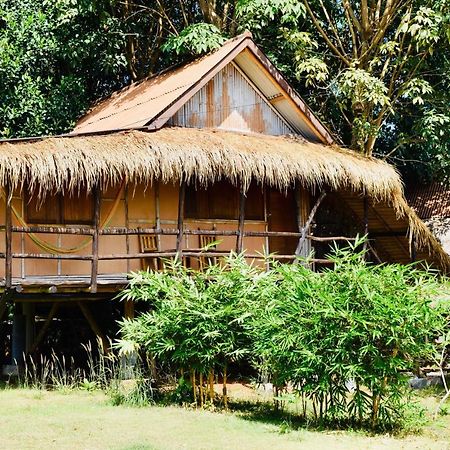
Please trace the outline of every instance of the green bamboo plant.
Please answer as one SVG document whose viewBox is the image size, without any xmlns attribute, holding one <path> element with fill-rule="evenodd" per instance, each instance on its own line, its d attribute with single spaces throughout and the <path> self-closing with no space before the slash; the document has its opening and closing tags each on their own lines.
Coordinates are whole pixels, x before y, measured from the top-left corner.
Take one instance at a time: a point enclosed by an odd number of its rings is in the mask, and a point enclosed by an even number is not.
<svg viewBox="0 0 450 450">
<path fill-rule="evenodd" d="M 179 261 L 167 262 L 167 270 L 163 272 L 141 272 L 133 275 L 130 285 L 122 294 L 123 299 L 149 301 L 152 309 L 133 320 L 125 320 L 120 323 L 122 339 L 119 343 L 123 347 L 128 341 L 133 341 L 159 361 L 175 368 L 182 384 L 187 382 L 191 385 L 193 402 L 201 407 L 207 402 L 213 403 L 215 397 L 214 384 L 216 374 L 221 375 L 223 383 L 222 398 L 225 409 L 228 405 L 227 382 L 229 364 L 248 356 L 249 344 L 243 324 L 250 315 L 246 306 L 247 297 L 255 294 L 255 285 L 250 281 L 256 276 L 257 270 L 246 264 L 243 256 L 231 254 L 221 265 L 210 265 L 204 272 L 192 271 L 183 267 Z"/>
<path fill-rule="evenodd" d="M 420 270 L 414 265 L 374 265 L 366 261 L 360 240 L 345 249 L 334 248 L 330 256 L 335 266 L 319 273 L 309 270 L 306 265 L 271 262 L 269 270 L 247 264 L 243 255 L 232 254 L 218 265 L 210 265 L 205 271 L 197 272 L 184 268 L 179 261 L 168 263 L 164 272 L 141 272 L 132 274 L 130 285 L 121 295 L 123 299 L 146 302 L 151 309 L 132 320 L 122 320 L 119 346 L 139 349 L 175 371 L 181 385 L 189 387 L 192 402 L 201 407 L 214 402 L 219 398 L 213 386 L 216 375 L 224 381 L 221 399 L 224 408 L 228 407 L 227 384 L 230 363 L 250 362 L 257 371 L 268 375 L 277 392 L 275 405 L 286 395 L 296 395 L 305 419 L 313 419 L 319 422 L 381 429 L 398 424 L 404 412 L 406 395 L 405 371 L 412 370 L 419 359 L 432 359 L 435 351 L 435 338 L 442 334 L 448 319 L 432 302 L 438 285 L 437 275 L 431 271 Z"/>
</svg>

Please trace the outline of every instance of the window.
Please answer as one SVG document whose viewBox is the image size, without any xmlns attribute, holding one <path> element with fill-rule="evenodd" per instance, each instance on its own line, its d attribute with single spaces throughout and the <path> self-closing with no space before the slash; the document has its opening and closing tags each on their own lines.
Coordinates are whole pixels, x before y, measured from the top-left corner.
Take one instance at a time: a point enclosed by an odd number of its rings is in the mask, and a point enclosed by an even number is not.
<svg viewBox="0 0 450 450">
<path fill-rule="evenodd" d="M 54 195 L 49 195 L 42 201 L 34 196 L 26 198 L 26 221 L 30 224 L 83 224 L 88 225 L 93 224 L 93 202 L 92 195 L 86 195 L 74 196 L 59 194 Z"/>
<path fill-rule="evenodd" d="M 237 220 L 239 216 L 239 189 L 226 180 L 221 180 L 205 188 L 192 186 L 188 186 L 186 190 L 186 198 L 185 217 L 195 219 L 210 219 Z M 254 182 L 252 182 L 247 193 L 247 197 L 245 207 L 245 218 L 249 220 L 264 220 L 264 197 L 262 188 Z"/>
</svg>

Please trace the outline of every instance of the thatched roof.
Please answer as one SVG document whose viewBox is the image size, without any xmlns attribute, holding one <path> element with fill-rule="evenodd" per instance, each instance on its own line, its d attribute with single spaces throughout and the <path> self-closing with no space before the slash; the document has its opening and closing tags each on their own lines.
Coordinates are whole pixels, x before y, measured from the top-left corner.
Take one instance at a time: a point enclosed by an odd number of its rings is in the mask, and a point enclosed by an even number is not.
<svg viewBox="0 0 450 450">
<path fill-rule="evenodd" d="M 81 185 L 89 190 L 98 182 L 104 186 L 116 184 L 125 178 L 129 182 L 178 182 L 182 179 L 192 182 L 207 184 L 223 177 L 230 179 L 233 183 L 242 182 L 248 185 L 252 179 L 284 190 L 298 181 L 309 188 L 318 189 L 322 186 L 337 190 L 348 190 L 371 197 L 373 201 L 388 203 L 396 212 L 398 218 L 408 218 L 410 230 L 420 248 L 426 248 L 443 267 L 450 268 L 450 259 L 423 223 L 405 201 L 400 177 L 393 167 L 383 161 L 366 157 L 338 147 L 312 143 L 292 137 L 276 137 L 260 135 L 248 135 L 214 130 L 182 128 L 165 128 L 154 132 L 131 131 L 102 135 L 69 136 L 23 141 L 6 141 L 0 143 L 0 182 L 4 187 L 7 183 L 17 189 L 26 186 L 43 194 L 50 191 L 77 190 Z"/>
<path fill-rule="evenodd" d="M 348 188 L 365 193 L 375 198 L 386 200 L 402 195 L 402 185 L 398 175 L 393 167 L 377 159 L 364 157 L 338 147 L 312 143 L 292 137 L 275 137 L 263 135 L 247 135 L 223 131 L 186 128 L 165 128 L 154 132 L 134 131 L 100 135 L 46 138 L 37 140 L 0 142 L 0 184 L 10 183 L 15 187 L 21 187 L 25 183 L 33 189 L 37 187 L 41 192 L 70 189 L 83 185 L 90 190 L 95 183 L 100 182 L 105 185 L 111 185 L 124 178 L 132 182 L 151 182 L 158 179 L 164 182 L 195 179 L 203 184 L 225 177 L 236 183 L 238 179 L 248 183 L 253 179 L 283 189 L 298 181 L 307 186 L 327 185 L 334 189 Z"/>
</svg>

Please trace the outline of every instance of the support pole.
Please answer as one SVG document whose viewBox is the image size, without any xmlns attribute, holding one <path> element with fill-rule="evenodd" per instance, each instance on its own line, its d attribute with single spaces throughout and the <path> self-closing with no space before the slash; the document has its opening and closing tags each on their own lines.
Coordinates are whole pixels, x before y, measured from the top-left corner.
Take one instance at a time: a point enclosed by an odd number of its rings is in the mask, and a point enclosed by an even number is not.
<svg viewBox="0 0 450 450">
<path fill-rule="evenodd" d="M 246 195 L 243 184 L 241 181 L 240 190 L 239 213 L 238 231 L 236 247 L 237 254 L 242 253 L 243 249 L 244 225 L 245 227 L 245 209 Z"/>
<path fill-rule="evenodd" d="M 411 231 L 410 249 L 410 254 L 411 262 L 416 262 L 417 257 L 416 240 L 414 235 Z"/>
<path fill-rule="evenodd" d="M 91 275 L 91 293 L 96 293 L 97 291 L 98 260 L 99 246 L 99 227 L 100 219 L 101 197 L 100 187 L 97 185 L 94 189 L 93 193 L 94 197 L 94 229 L 92 243 L 92 252 Z"/>
<path fill-rule="evenodd" d="M 6 193 L 5 212 L 5 285 L 6 289 L 10 289 L 12 285 L 12 212 L 11 208 L 12 194 L 8 185 L 5 189 Z"/>
<path fill-rule="evenodd" d="M 97 338 L 101 346 L 104 353 L 107 354 L 109 353 L 109 344 L 107 339 L 101 330 L 94 318 L 90 310 L 87 305 L 83 302 L 77 302 L 83 314 Z"/>
<path fill-rule="evenodd" d="M 301 234 L 303 233 L 303 228 L 308 218 L 309 202 L 309 193 L 298 184 L 295 189 L 296 216 L 298 232 Z M 310 246 L 311 237 L 308 233 L 306 236 L 308 244 L 309 244 L 304 252 L 303 247 L 300 251 L 300 256 L 307 256 L 310 252 L 311 249 Z"/>
<path fill-rule="evenodd" d="M 369 222 L 369 201 L 367 195 L 365 195 L 363 199 L 363 224 L 364 230 L 363 232 L 366 239 L 363 246 L 363 250 L 366 251 L 368 247 Z"/>
<path fill-rule="evenodd" d="M 129 191 L 128 188 L 128 184 L 126 184 L 124 192 L 124 196 L 125 216 L 125 226 L 128 230 L 129 228 L 129 212 L 128 195 Z M 126 234 L 126 253 L 129 254 L 130 252 L 130 236 Z M 130 271 L 130 260 L 127 260 L 127 273 L 131 272 Z"/>
<path fill-rule="evenodd" d="M 305 241 L 306 241 L 307 233 L 311 225 L 317 211 L 321 203 L 326 196 L 326 192 L 324 190 L 318 198 L 310 213 L 308 218 L 301 232 L 301 236 L 295 252 L 296 259 L 295 259 L 294 263 L 298 263 L 298 258 L 301 254 L 302 249 Z"/>
<path fill-rule="evenodd" d="M 23 313 L 25 317 L 25 348 L 27 354 L 32 347 L 35 340 L 35 304 L 30 302 L 26 302 L 28 303 L 23 303 L 22 307 L 23 309 Z"/>
<path fill-rule="evenodd" d="M 176 252 L 180 260 L 182 256 L 182 242 L 183 238 L 184 218 L 184 211 L 186 186 L 186 182 L 182 181 L 180 185 L 179 196 L 178 210 L 177 231 L 178 231 L 176 245 Z"/>
<path fill-rule="evenodd" d="M 52 321 L 56 314 L 59 308 L 59 303 L 55 302 L 54 302 L 46 319 L 44 323 L 40 329 L 38 334 L 34 342 L 29 349 L 29 353 L 34 353 L 37 349 L 44 338 L 46 333 L 50 326 Z"/>
</svg>

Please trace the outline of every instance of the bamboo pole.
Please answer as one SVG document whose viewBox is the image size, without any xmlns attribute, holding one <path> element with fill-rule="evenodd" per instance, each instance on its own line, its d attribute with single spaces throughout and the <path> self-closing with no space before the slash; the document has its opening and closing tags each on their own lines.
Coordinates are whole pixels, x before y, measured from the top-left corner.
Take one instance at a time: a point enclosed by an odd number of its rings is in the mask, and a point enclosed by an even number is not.
<svg viewBox="0 0 450 450">
<path fill-rule="evenodd" d="M 204 397 L 203 378 L 203 373 L 204 372 L 200 371 L 199 376 L 199 387 L 200 403 L 200 407 L 202 407 L 203 409 L 204 403 Z"/>
<path fill-rule="evenodd" d="M 10 190 L 9 186 L 6 186 L 5 191 L 6 195 L 5 212 L 5 285 L 6 289 L 10 289 L 12 285 L 12 208 L 11 210 L 12 193 Z"/>
<path fill-rule="evenodd" d="M 212 367 L 209 372 L 209 396 L 211 403 L 213 403 L 215 394 L 214 391 L 214 371 Z"/>
<path fill-rule="evenodd" d="M 321 203 L 326 196 L 326 192 L 324 190 L 318 198 L 310 213 L 308 218 L 304 226 L 303 225 L 301 236 L 298 243 L 297 247 L 295 251 L 295 255 L 296 257 L 300 256 L 304 243 L 306 239 L 307 233 L 311 225 L 317 211 Z M 294 262 L 298 263 L 298 259 Z"/>
<path fill-rule="evenodd" d="M 29 353 L 34 353 L 37 349 L 43 339 L 44 338 L 47 331 L 51 324 L 51 323 L 57 312 L 60 304 L 56 302 L 54 302 L 47 317 L 30 349 Z"/>
<path fill-rule="evenodd" d="M 368 247 L 368 243 L 369 225 L 369 201 L 367 195 L 363 197 L 363 223 L 364 229 L 363 233 L 366 238 L 363 245 L 363 250 L 366 251 Z"/>
<path fill-rule="evenodd" d="M 236 251 L 239 255 L 243 250 L 243 239 L 244 235 L 245 217 L 245 208 L 246 196 L 243 185 L 241 182 L 240 196 L 239 207 L 239 214 L 238 231 L 236 247 Z"/>
<path fill-rule="evenodd" d="M 79 301 L 78 304 L 83 314 L 100 343 L 102 347 L 103 353 L 108 354 L 109 352 L 109 344 L 107 339 L 101 330 L 94 318 L 90 310 L 87 305 L 83 302 Z"/>
<path fill-rule="evenodd" d="M 228 408 L 228 402 L 227 383 L 227 365 L 225 362 L 223 369 L 223 386 L 222 388 L 223 402 L 225 410 L 229 409 Z"/>
<path fill-rule="evenodd" d="M 182 181 L 179 192 L 178 214 L 177 225 L 177 231 L 176 252 L 181 261 L 182 246 L 182 242 L 184 230 L 183 231 L 184 223 L 184 208 L 185 202 L 186 182 Z"/>
<path fill-rule="evenodd" d="M 92 242 L 92 251 L 91 274 L 91 292 L 96 294 L 97 290 L 98 261 L 99 253 L 99 227 L 100 219 L 101 197 L 101 193 L 98 184 L 93 191 L 94 199 L 94 230 Z"/>
<path fill-rule="evenodd" d="M 128 194 L 129 190 L 128 189 L 128 184 L 126 184 L 124 191 L 124 197 L 125 217 L 125 226 L 128 230 L 129 228 L 129 213 Z M 126 244 L 126 254 L 130 253 L 130 238 L 128 234 L 125 236 Z M 130 260 L 127 260 L 127 273 L 131 272 L 130 271 Z"/>
</svg>

